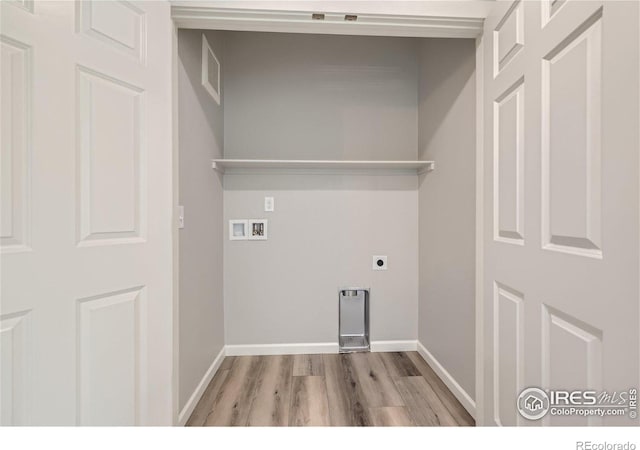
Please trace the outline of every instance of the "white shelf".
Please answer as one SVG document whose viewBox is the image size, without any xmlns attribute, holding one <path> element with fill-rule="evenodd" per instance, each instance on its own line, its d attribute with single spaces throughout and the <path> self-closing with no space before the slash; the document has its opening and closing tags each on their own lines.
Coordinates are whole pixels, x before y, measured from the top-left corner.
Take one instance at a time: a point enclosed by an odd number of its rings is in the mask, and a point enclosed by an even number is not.
<svg viewBox="0 0 640 450">
<path fill-rule="evenodd" d="M 229 170 L 233 171 L 254 170 L 287 170 L 291 169 L 298 170 L 339 171 L 398 171 L 407 172 L 413 174 L 420 174 L 434 169 L 435 164 L 434 161 L 365 161 L 313 160 L 264 160 L 242 159 L 214 159 L 212 162 L 212 168 L 219 171 L 224 172 Z"/>
</svg>

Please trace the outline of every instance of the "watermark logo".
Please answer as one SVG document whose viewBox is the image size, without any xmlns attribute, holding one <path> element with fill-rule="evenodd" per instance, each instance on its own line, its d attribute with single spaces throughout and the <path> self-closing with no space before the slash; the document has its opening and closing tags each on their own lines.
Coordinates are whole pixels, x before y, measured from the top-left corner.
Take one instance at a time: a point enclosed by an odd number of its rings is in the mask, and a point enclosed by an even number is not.
<svg viewBox="0 0 640 450">
<path fill-rule="evenodd" d="M 538 420 L 549 414 L 553 416 L 595 416 L 599 417 L 628 415 L 632 420 L 637 417 L 637 389 L 633 388 L 626 391 L 617 391 L 611 392 L 603 391 L 599 392 L 591 390 L 551 390 L 545 391 L 537 387 L 530 387 L 523 390 L 517 398 L 517 408 L 521 416 L 529 420 Z"/>
<path fill-rule="evenodd" d="M 582 441 L 576 441 L 576 450 L 636 450 L 636 444 L 631 442 L 604 442 Z"/>
<path fill-rule="evenodd" d="M 537 420 L 542 418 L 548 413 L 550 406 L 550 402 L 549 397 L 546 392 L 539 388 L 535 387 L 530 387 L 522 391 L 517 400 L 517 407 L 520 414 L 525 418 L 529 420 Z"/>
</svg>

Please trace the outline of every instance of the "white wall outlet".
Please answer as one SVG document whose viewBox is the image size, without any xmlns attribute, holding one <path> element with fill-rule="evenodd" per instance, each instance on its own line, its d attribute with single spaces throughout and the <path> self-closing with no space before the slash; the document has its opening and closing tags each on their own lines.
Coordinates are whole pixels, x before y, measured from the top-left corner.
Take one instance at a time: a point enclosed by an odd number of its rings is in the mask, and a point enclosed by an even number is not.
<svg viewBox="0 0 640 450">
<path fill-rule="evenodd" d="M 179 229 L 183 229 L 184 227 L 184 206 L 180 205 L 178 207 L 178 227 Z"/>
<path fill-rule="evenodd" d="M 375 270 L 387 270 L 387 256 L 375 255 L 374 255 L 372 259 L 372 269 Z"/>
<path fill-rule="evenodd" d="M 267 212 L 273 212 L 274 210 L 274 197 L 265 197 L 264 200 L 264 211 Z"/>
</svg>

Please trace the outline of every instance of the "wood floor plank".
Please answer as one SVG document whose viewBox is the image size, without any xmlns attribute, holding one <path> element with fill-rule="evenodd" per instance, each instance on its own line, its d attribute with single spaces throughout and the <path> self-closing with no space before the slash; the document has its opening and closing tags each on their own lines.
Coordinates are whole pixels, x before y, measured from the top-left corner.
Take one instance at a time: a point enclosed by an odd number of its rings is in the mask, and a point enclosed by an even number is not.
<svg viewBox="0 0 640 450">
<path fill-rule="evenodd" d="M 320 376 L 298 376 L 293 378 L 291 393 L 291 398 L 289 416 L 289 426 L 326 426 L 330 425 L 329 411 L 326 387 L 324 377 Z"/>
<path fill-rule="evenodd" d="M 421 374 L 406 352 L 384 352 L 382 353 L 378 353 L 384 364 L 387 371 L 391 377 L 414 376 L 420 376 Z"/>
<path fill-rule="evenodd" d="M 431 386 L 447 409 L 455 419 L 458 424 L 462 426 L 475 426 L 475 421 L 444 383 L 422 357 L 418 352 L 406 352 L 408 357 L 410 358 L 425 379 Z"/>
<path fill-rule="evenodd" d="M 246 425 L 248 417 L 252 404 L 254 395 L 264 358 L 257 356 L 244 356 L 236 358 L 217 396 L 212 409 L 205 423 L 208 426 L 242 426 Z"/>
<path fill-rule="evenodd" d="M 397 377 L 393 379 L 406 403 L 408 412 L 415 423 L 419 426 L 456 426 L 457 422 L 442 403 L 433 389 L 422 376 L 415 376 L 411 377 Z"/>
<path fill-rule="evenodd" d="M 226 356 L 223 361 L 219 369 L 220 370 L 230 370 L 236 358 L 235 356 Z"/>
<path fill-rule="evenodd" d="M 321 354 L 300 354 L 294 355 L 293 372 L 293 376 L 323 376 L 324 372 L 323 363 Z"/>
<path fill-rule="evenodd" d="M 191 416 L 185 426 L 203 426 L 207 418 L 213 407 L 216 398 L 220 389 L 226 380 L 229 370 L 220 370 L 220 368 L 209 384 L 195 408 Z"/>
<path fill-rule="evenodd" d="M 265 356 L 249 415 L 247 425 L 252 426 L 287 426 L 289 422 L 289 412 L 293 364 L 293 357 L 289 355 L 280 355 L 278 356 Z"/>
<path fill-rule="evenodd" d="M 406 407 L 380 407 L 378 408 L 370 408 L 369 411 L 373 421 L 373 426 L 415 426 L 415 425 L 408 412 Z"/>
<path fill-rule="evenodd" d="M 368 426 L 373 425 L 363 394 L 349 355 L 345 354 L 323 354 L 323 359 L 328 400 L 330 411 L 331 426 Z"/>
<path fill-rule="evenodd" d="M 392 378 L 387 371 L 378 353 L 354 353 L 348 355 L 351 359 L 366 401 L 370 408 L 389 406 L 404 406 L 405 403 L 396 386 Z"/>
</svg>

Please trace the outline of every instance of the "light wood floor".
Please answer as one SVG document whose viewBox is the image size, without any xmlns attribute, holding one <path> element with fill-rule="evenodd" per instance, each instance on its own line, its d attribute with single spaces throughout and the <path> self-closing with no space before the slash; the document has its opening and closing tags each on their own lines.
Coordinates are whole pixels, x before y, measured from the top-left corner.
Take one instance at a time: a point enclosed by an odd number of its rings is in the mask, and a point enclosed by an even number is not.
<svg viewBox="0 0 640 450">
<path fill-rule="evenodd" d="M 310 355 L 257 356 L 226 357 L 188 421 L 187 426 L 447 426 L 474 426 L 474 420 L 417 352 L 395 352 L 391 353 L 365 353 Z"/>
</svg>

